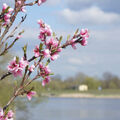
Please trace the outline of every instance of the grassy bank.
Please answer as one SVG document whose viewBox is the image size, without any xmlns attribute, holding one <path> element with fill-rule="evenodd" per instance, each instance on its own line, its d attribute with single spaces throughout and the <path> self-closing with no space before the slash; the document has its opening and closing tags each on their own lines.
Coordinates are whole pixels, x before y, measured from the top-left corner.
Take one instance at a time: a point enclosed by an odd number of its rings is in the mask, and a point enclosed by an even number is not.
<svg viewBox="0 0 120 120">
<path fill-rule="evenodd" d="M 57 91 L 47 91 L 43 93 L 42 92 L 42 96 L 58 97 L 76 97 L 85 98 L 83 97 L 88 98 L 86 97 L 91 98 L 97 97 L 100 98 L 120 98 L 120 89 L 105 89 L 100 91 L 96 90 L 90 90 L 83 92 L 75 90 L 71 90 Z"/>
</svg>

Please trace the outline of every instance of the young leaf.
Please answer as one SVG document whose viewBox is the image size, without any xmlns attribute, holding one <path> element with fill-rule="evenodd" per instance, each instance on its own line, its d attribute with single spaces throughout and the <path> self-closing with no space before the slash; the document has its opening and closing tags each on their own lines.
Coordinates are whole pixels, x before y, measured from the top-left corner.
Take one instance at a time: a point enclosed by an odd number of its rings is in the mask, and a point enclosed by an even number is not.
<svg viewBox="0 0 120 120">
<path fill-rule="evenodd" d="M 67 36 L 67 41 L 69 41 L 70 37 L 70 35 Z"/>
<path fill-rule="evenodd" d="M 77 29 L 74 35 L 78 35 L 77 34 L 79 31 L 79 29 Z"/>
<path fill-rule="evenodd" d="M 5 44 L 5 49 L 7 49 L 8 45 L 8 43 Z"/>
<path fill-rule="evenodd" d="M 50 63 L 50 59 L 48 59 L 46 65 L 46 66 Z"/>
<path fill-rule="evenodd" d="M 63 36 L 60 36 L 59 41 L 60 44 L 63 38 Z"/>
<path fill-rule="evenodd" d="M 54 75 L 54 73 L 50 73 L 49 75 Z"/>
<path fill-rule="evenodd" d="M 41 51 L 43 48 L 43 43 L 40 43 L 39 50 Z"/>
<path fill-rule="evenodd" d="M 22 48 L 24 52 L 25 55 L 27 50 L 27 45 L 23 45 L 25 46 Z"/>
<path fill-rule="evenodd" d="M 20 35 L 24 33 L 26 31 L 22 30 L 19 34 Z"/>
<path fill-rule="evenodd" d="M 19 58 L 20 57 L 16 56 L 16 63 L 19 63 Z"/>
<path fill-rule="evenodd" d="M 56 35 L 54 31 L 53 33 L 53 37 L 57 36 Z"/>
</svg>

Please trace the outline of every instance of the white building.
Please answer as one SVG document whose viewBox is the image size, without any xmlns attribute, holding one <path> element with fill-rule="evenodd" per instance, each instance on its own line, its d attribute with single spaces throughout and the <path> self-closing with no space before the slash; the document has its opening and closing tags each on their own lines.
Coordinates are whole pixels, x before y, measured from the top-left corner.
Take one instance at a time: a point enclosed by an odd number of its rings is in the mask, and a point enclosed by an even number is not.
<svg viewBox="0 0 120 120">
<path fill-rule="evenodd" d="M 88 86 L 83 84 L 84 85 L 81 85 L 78 87 L 79 91 L 87 91 L 88 90 Z"/>
</svg>

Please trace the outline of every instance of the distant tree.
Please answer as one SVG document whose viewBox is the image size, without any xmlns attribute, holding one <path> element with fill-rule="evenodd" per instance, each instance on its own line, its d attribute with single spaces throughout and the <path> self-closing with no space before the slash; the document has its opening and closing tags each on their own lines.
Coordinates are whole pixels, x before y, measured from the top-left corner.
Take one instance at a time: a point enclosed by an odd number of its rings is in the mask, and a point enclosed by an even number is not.
<svg viewBox="0 0 120 120">
<path fill-rule="evenodd" d="M 113 73 L 107 72 L 103 74 L 103 78 L 102 83 L 103 88 L 105 88 L 109 89 L 107 88 L 111 89 L 115 88 L 113 89 L 117 88 L 115 89 L 120 88 L 120 80 L 117 76 L 112 74 Z"/>
</svg>

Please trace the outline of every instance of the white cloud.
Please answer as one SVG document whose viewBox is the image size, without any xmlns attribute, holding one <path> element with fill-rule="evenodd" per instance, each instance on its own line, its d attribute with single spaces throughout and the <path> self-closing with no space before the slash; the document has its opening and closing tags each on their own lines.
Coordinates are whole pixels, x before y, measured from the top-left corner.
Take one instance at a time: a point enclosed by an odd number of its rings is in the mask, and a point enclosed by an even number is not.
<svg viewBox="0 0 120 120">
<path fill-rule="evenodd" d="M 0 0 L 0 5 L 1 7 L 3 3 L 5 3 L 13 7 L 14 1 L 15 0 Z"/>
<path fill-rule="evenodd" d="M 83 64 L 83 61 L 77 58 L 72 58 L 68 59 L 68 62 L 72 64 L 79 65 Z"/>
<path fill-rule="evenodd" d="M 67 22 L 71 24 L 76 24 L 80 25 L 81 23 L 90 24 L 102 25 L 105 24 L 115 24 L 119 22 L 120 16 L 119 14 L 114 13 L 110 13 L 102 11 L 100 8 L 96 7 L 90 7 L 92 8 L 83 9 L 85 10 L 74 11 L 67 8 L 60 12 L 60 14 L 66 21 Z"/>
<path fill-rule="evenodd" d="M 120 1 L 118 0 L 65 0 L 67 3 L 67 5 L 70 9 L 75 10 L 79 10 L 83 9 L 88 8 L 94 5 L 100 7 L 102 10 L 110 12 L 110 11 L 114 12 L 112 11 L 119 13 L 120 13 L 119 4 L 120 6 Z"/>
<path fill-rule="evenodd" d="M 86 56 L 82 57 L 78 56 L 80 57 L 69 58 L 68 61 L 70 64 L 75 65 L 81 65 L 90 64 L 88 65 L 92 64 L 96 64 L 94 60 L 94 63 L 93 61 L 90 57 Z"/>
<path fill-rule="evenodd" d="M 60 0 L 47 0 L 45 4 L 50 6 L 54 6 L 60 3 L 62 1 Z M 1 7 L 3 3 L 7 3 L 9 5 L 13 7 L 14 3 L 15 3 L 14 0 L 0 0 L 0 5 Z M 29 3 L 34 1 L 36 0 L 31 0 L 27 1 L 27 3 Z"/>
<path fill-rule="evenodd" d="M 46 4 L 51 5 L 55 5 L 59 4 L 61 0 L 48 0 L 46 3 Z"/>
<path fill-rule="evenodd" d="M 38 39 L 39 31 L 39 29 L 31 28 L 24 28 L 25 32 L 24 31 L 23 38 L 26 39 Z"/>
</svg>

